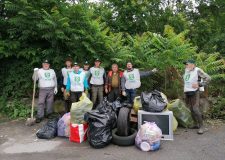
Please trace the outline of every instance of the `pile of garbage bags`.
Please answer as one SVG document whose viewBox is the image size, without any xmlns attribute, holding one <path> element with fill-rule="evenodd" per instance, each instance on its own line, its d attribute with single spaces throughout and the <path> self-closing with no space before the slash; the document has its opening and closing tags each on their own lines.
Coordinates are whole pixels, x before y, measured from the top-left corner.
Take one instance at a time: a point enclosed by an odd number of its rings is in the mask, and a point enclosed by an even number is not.
<svg viewBox="0 0 225 160">
<path fill-rule="evenodd" d="M 82 124 L 84 121 L 84 114 L 92 109 L 93 105 L 92 101 L 90 101 L 90 100 L 85 93 L 83 93 L 79 100 L 80 100 L 80 101 L 73 103 L 72 104 L 70 112 L 71 118 L 71 123 L 76 124 Z"/>
<path fill-rule="evenodd" d="M 162 132 L 160 128 L 153 122 L 145 122 L 140 128 L 135 139 L 135 143 L 137 147 L 141 149 L 143 151 L 154 151 L 159 149 L 160 147 L 160 142 L 162 134 Z"/>
<path fill-rule="evenodd" d="M 111 143 L 112 137 L 112 130 L 116 123 L 117 115 L 116 117 L 116 112 L 117 111 L 113 110 L 112 103 L 109 103 L 106 98 L 101 104 L 97 106 L 96 110 L 89 111 L 85 116 L 87 121 L 89 125 L 88 134 L 88 140 L 90 145 L 95 148 L 102 148 L 106 146 L 110 143 Z"/>
<path fill-rule="evenodd" d="M 58 136 L 65 137 L 69 137 L 70 135 L 70 112 L 65 114 L 64 114 L 62 118 L 60 118 L 57 124 L 58 130 Z"/>
<path fill-rule="evenodd" d="M 54 119 L 49 120 L 41 129 L 37 131 L 36 136 L 41 139 L 51 139 L 57 136 L 57 126 L 58 118 L 54 118 Z"/>
<path fill-rule="evenodd" d="M 142 92 L 141 95 L 141 99 L 143 111 L 144 110 L 148 112 L 161 112 L 166 108 L 167 104 L 166 100 L 162 97 L 161 92 L 160 92 L 156 90 L 153 91 L 148 93 L 149 92 Z"/>
<path fill-rule="evenodd" d="M 175 99 L 177 100 L 174 100 L 169 103 L 167 108 L 171 111 L 173 111 L 173 113 L 178 122 L 178 124 L 186 128 L 192 127 L 194 124 L 194 123 L 193 119 L 191 115 L 191 111 L 186 107 L 185 103 L 181 100 L 179 99 Z"/>
</svg>

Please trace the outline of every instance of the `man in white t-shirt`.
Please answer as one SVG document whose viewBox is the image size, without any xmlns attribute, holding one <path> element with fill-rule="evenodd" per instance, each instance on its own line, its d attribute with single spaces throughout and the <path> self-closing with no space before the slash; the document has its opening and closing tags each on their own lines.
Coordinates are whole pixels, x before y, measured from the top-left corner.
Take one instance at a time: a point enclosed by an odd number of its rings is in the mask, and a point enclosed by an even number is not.
<svg viewBox="0 0 225 160">
<path fill-rule="evenodd" d="M 61 69 L 61 82 L 60 80 L 61 91 L 63 92 L 65 104 L 64 103 L 65 108 L 65 112 L 67 113 L 71 111 L 69 109 L 71 105 L 70 97 L 66 94 L 66 88 L 68 76 L 73 70 L 72 65 L 72 59 L 70 57 L 66 59 L 65 62 L 65 67 Z"/>
<path fill-rule="evenodd" d="M 197 133 L 199 134 L 203 134 L 207 129 L 203 127 L 203 123 L 202 114 L 200 110 L 200 95 L 201 87 L 203 87 L 207 85 L 210 82 L 211 78 L 210 76 L 201 69 L 197 67 L 196 68 L 195 61 L 191 59 L 184 62 L 185 66 L 185 72 L 183 76 L 184 83 L 184 87 L 185 99 L 187 105 L 190 109 L 192 114 L 192 116 L 196 124 L 196 126 L 195 127 L 199 129 Z"/>
<path fill-rule="evenodd" d="M 84 72 L 80 71 L 80 66 L 79 64 L 75 62 L 73 68 L 73 72 L 71 72 L 68 76 L 66 90 L 67 94 L 70 94 L 70 98 L 72 103 L 77 102 L 78 102 L 80 97 L 81 97 L 83 92 L 84 92 L 89 88 L 86 76 Z"/>
<path fill-rule="evenodd" d="M 95 60 L 95 64 L 94 66 L 90 68 L 90 77 L 91 91 L 92 95 L 91 93 L 91 99 L 93 103 L 93 108 L 94 110 L 96 106 L 103 101 L 103 99 L 104 85 L 106 76 L 104 68 L 103 69 L 100 65 L 101 63 L 102 62 L 98 59 Z M 98 103 L 97 101 L 98 99 Z"/>
<path fill-rule="evenodd" d="M 144 77 L 151 75 L 156 72 L 157 72 L 157 69 L 155 67 L 153 70 L 149 71 L 139 71 L 139 69 L 133 68 L 133 64 L 131 62 L 127 62 L 127 68 L 123 73 L 123 77 L 121 79 L 122 95 L 128 97 L 129 103 L 133 104 L 133 101 L 136 95 L 136 91 L 141 85 L 141 78 Z"/>
<path fill-rule="evenodd" d="M 39 123 L 44 117 L 44 110 L 46 106 L 46 113 L 48 118 L 52 113 L 53 111 L 52 107 L 53 107 L 54 98 L 54 94 L 57 94 L 58 90 L 57 89 L 57 80 L 55 72 L 53 69 L 50 69 L 50 64 L 48 60 L 44 60 L 42 64 L 42 68 L 40 69 L 36 68 L 34 69 L 34 73 L 32 77 L 36 84 L 37 79 L 38 81 L 39 93 L 37 114 L 36 123 Z"/>
</svg>

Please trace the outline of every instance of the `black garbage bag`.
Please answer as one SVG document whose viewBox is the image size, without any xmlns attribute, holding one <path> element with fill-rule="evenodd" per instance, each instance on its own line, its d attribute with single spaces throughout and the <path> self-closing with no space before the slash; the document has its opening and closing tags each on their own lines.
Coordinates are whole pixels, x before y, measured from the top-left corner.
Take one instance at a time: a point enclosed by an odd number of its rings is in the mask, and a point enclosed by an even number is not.
<svg viewBox="0 0 225 160">
<path fill-rule="evenodd" d="M 160 92 L 156 90 L 153 91 L 149 93 L 145 92 L 142 92 L 141 94 L 141 98 L 142 106 L 143 110 L 150 112 L 161 112 L 166 108 L 167 104 L 164 100 L 162 96 L 161 97 L 161 92 Z"/>
<path fill-rule="evenodd" d="M 58 118 L 53 118 L 55 119 L 51 119 L 39 130 L 38 131 L 36 134 L 38 138 L 43 139 L 49 139 L 53 138 L 57 136 L 57 126 Z"/>
<path fill-rule="evenodd" d="M 104 100 L 97 108 L 96 110 L 93 110 L 89 112 L 87 112 L 86 116 L 85 114 L 87 122 L 89 123 L 88 136 L 88 140 L 90 145 L 95 148 L 102 148 L 106 146 L 111 142 L 112 138 L 112 130 L 116 123 L 116 114 L 115 112 L 109 104 Z"/>
<path fill-rule="evenodd" d="M 115 109 L 112 108 L 112 103 L 107 100 L 107 97 L 104 97 L 103 101 L 99 104 L 97 105 L 96 110 L 97 110 L 101 113 L 104 113 L 111 112 Z"/>
</svg>

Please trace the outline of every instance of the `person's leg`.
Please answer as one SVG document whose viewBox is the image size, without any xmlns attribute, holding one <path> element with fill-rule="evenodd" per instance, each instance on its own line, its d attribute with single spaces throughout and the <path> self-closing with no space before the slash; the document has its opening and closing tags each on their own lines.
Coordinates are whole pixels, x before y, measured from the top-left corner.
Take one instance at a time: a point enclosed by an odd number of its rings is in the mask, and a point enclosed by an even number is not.
<svg viewBox="0 0 225 160">
<path fill-rule="evenodd" d="M 53 109 L 54 95 L 54 87 L 53 89 L 49 89 L 47 94 L 46 103 L 46 112 L 47 116 L 48 116 L 53 113 Z"/>
<path fill-rule="evenodd" d="M 91 99 L 93 104 L 93 108 L 91 109 L 95 109 L 97 105 L 96 106 L 97 94 L 97 87 L 96 86 L 92 86 L 91 92 L 92 90 Z"/>
<path fill-rule="evenodd" d="M 44 110 L 45 106 L 46 94 L 47 96 L 45 89 L 40 89 L 39 92 L 38 104 L 37 113 L 37 121 L 40 121 L 44 116 Z"/>
<path fill-rule="evenodd" d="M 111 102 L 113 102 L 114 96 L 114 94 L 113 89 L 108 93 L 108 97 L 107 95 L 108 99 L 108 101 Z"/>
<path fill-rule="evenodd" d="M 64 100 L 64 105 L 65 111 L 66 113 L 70 112 L 70 107 L 71 105 L 70 98 L 71 97 L 66 94 L 66 90 L 65 89 L 63 94 Z"/>
<path fill-rule="evenodd" d="M 136 95 L 136 89 L 132 89 L 130 93 L 130 97 L 131 101 L 130 101 L 132 105 L 134 100 L 134 99 Z"/>
<path fill-rule="evenodd" d="M 192 126 L 189 127 L 193 129 L 199 128 L 199 125 L 194 114 L 193 107 L 193 96 L 191 96 L 185 95 L 185 100 L 186 106 L 190 109 L 192 117 L 194 121 L 194 125 Z"/>
<path fill-rule="evenodd" d="M 115 101 L 119 96 L 120 98 L 120 92 L 119 88 L 114 88 L 114 100 L 112 101 Z"/>
<path fill-rule="evenodd" d="M 98 98 L 98 104 L 100 104 L 103 100 L 103 95 L 104 89 L 103 84 L 102 86 L 98 86 L 98 94 L 97 92 Z"/>
<path fill-rule="evenodd" d="M 128 99 L 129 103 L 132 103 L 131 94 L 131 90 L 130 89 L 126 89 L 127 101 Z"/>
<path fill-rule="evenodd" d="M 72 103 L 76 102 L 76 96 L 75 92 L 71 92 L 70 94 L 70 98 L 71 102 Z"/>
<path fill-rule="evenodd" d="M 202 114 L 200 110 L 200 95 L 199 91 L 197 91 L 195 97 L 195 99 L 193 101 L 193 113 L 195 117 L 197 122 L 198 122 L 199 128 L 198 132 L 199 134 L 203 134 L 204 133 L 203 122 Z"/>
<path fill-rule="evenodd" d="M 82 92 L 75 92 L 76 96 L 76 101 L 77 103 L 82 95 Z"/>
</svg>

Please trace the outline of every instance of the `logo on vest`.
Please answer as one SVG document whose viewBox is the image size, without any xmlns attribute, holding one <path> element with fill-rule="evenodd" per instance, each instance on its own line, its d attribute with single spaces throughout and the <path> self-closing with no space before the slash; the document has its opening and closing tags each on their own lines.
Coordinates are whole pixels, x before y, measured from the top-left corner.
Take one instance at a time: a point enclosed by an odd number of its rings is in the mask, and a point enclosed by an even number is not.
<svg viewBox="0 0 225 160">
<path fill-rule="evenodd" d="M 134 74 L 129 74 L 128 77 L 129 80 L 132 81 L 134 80 Z"/>
<path fill-rule="evenodd" d="M 49 72 L 45 72 L 44 75 L 46 79 L 50 79 L 50 73 Z"/>
<path fill-rule="evenodd" d="M 99 70 L 95 70 L 94 74 L 97 78 L 98 76 L 99 78 L 100 72 Z"/>
<path fill-rule="evenodd" d="M 80 83 L 80 77 L 75 77 L 74 80 L 76 83 Z"/>
<path fill-rule="evenodd" d="M 190 79 L 190 74 L 189 74 L 185 75 L 185 76 L 184 80 L 187 81 Z"/>
</svg>

